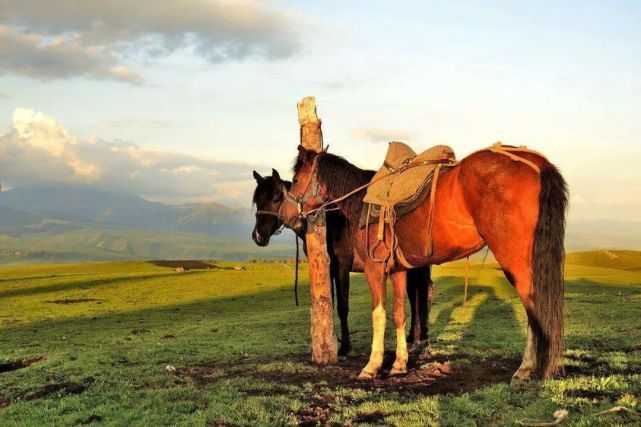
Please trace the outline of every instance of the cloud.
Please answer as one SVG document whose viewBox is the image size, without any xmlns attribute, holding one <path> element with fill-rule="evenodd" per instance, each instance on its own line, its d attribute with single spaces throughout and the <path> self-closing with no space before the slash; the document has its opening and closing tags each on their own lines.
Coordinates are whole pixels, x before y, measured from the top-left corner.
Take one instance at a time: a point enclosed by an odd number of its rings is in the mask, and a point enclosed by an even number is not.
<svg viewBox="0 0 641 427">
<path fill-rule="evenodd" d="M 14 111 L 11 131 L 0 137 L 0 175 L 4 186 L 14 187 L 27 185 L 80 184 L 131 192 L 150 199 L 171 202 L 242 199 L 250 194 L 252 166 L 244 163 L 201 159 L 193 156 L 171 152 L 147 149 L 130 142 L 116 141 L 107 141 L 97 138 L 87 141 L 81 141 L 72 135 L 52 117 L 30 109 L 19 108 Z"/>
<path fill-rule="evenodd" d="M 1 92 L 0 93 L 0 99 L 10 99 L 12 98 L 11 95 Z"/>
<path fill-rule="evenodd" d="M 0 0 L 0 71 L 44 79 L 88 76 L 126 81 L 139 81 L 141 77 L 125 65 L 128 59 L 143 57 L 152 58 L 167 55 L 178 50 L 185 50 L 201 56 L 214 63 L 258 57 L 270 60 L 289 57 L 301 50 L 297 23 L 300 17 L 267 7 L 264 2 L 255 0 L 238 1 L 216 0 L 168 0 L 152 2 L 145 0 L 91 0 L 55 2 L 48 0 Z"/>
<path fill-rule="evenodd" d="M 33 33 L 22 34 L 7 26 L 0 26 L 0 73 L 8 73 L 43 79 L 84 75 L 90 75 L 94 77 L 114 79 L 128 81 L 137 81 L 141 79 L 139 75 L 118 63 L 117 56 L 107 51 L 90 47 L 85 47 L 76 39 L 57 39 L 47 43 L 44 37 Z"/>
<path fill-rule="evenodd" d="M 361 140 L 365 140 L 373 143 L 397 141 L 408 141 L 415 138 L 415 134 L 410 131 L 398 129 L 368 128 L 361 129 L 355 129 L 350 132 L 351 137 Z"/>
</svg>

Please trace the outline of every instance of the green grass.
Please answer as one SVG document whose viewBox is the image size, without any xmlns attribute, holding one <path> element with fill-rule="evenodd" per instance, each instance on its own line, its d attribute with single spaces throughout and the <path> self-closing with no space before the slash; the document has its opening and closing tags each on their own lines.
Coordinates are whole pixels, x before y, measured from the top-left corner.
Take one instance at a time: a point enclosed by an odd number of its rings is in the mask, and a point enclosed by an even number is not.
<svg viewBox="0 0 641 427">
<path fill-rule="evenodd" d="M 566 272 L 566 361 L 568 377 L 545 382 L 533 381 L 521 386 L 509 386 L 512 365 L 517 364 L 524 345 L 525 316 L 517 296 L 494 265 L 487 264 L 471 288 L 468 302 L 462 302 L 463 266 L 456 263 L 435 268 L 437 291 L 431 317 L 433 359 L 421 363 L 450 364 L 456 372 L 482 374 L 464 384 L 462 393 L 447 375 L 418 389 L 395 387 L 392 380 L 378 380 L 374 385 L 353 380 L 368 353 L 371 336 L 369 296 L 363 275 L 353 275 L 350 322 L 354 347 L 353 357 L 338 368 L 319 368 L 309 363 L 309 299 L 307 282 L 302 284 L 300 308 L 293 305 L 293 265 L 246 263 L 246 270 L 216 269 L 180 273 L 144 262 L 116 262 L 87 264 L 0 267 L 0 362 L 45 357 L 28 367 L 0 373 L 0 425 L 72 425 L 95 422 L 110 425 L 290 425 L 318 412 L 331 424 L 384 423 L 394 425 L 512 425 L 521 418 L 549 419 L 556 409 L 569 409 L 569 425 L 620 425 L 641 422 L 630 415 L 618 414 L 596 417 L 595 413 L 619 404 L 641 411 L 641 272 L 582 265 L 568 265 Z M 392 322 L 388 320 L 387 349 L 392 351 L 395 340 Z M 55 300 L 90 300 L 71 304 L 55 304 Z M 479 267 L 475 264 L 470 272 L 473 280 Z"/>
</svg>

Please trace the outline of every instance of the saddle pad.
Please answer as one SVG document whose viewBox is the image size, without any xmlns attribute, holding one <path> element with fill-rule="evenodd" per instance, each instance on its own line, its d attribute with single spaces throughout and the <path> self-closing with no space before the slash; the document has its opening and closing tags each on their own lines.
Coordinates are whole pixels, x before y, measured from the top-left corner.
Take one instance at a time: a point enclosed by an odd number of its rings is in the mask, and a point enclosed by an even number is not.
<svg viewBox="0 0 641 427">
<path fill-rule="evenodd" d="M 395 213 L 395 217 L 399 218 L 411 212 L 427 199 L 430 193 L 432 180 L 433 175 L 430 175 L 420 190 L 416 192 L 416 196 L 408 200 L 398 203 L 393 206 Z M 379 222 L 379 218 L 381 211 L 381 205 L 365 203 L 364 202 L 359 221 L 359 227 L 362 228 L 369 224 L 376 224 Z M 446 170 L 444 167 L 443 172 Z"/>
<path fill-rule="evenodd" d="M 449 146 L 439 145 L 431 148 L 418 155 L 408 146 L 401 142 L 394 141 L 390 143 L 384 164 L 377 172 L 372 179 L 373 184 L 369 187 L 363 201 L 367 203 L 377 205 L 392 206 L 415 199 L 423 189 L 439 163 L 445 163 L 455 159 L 453 150 Z"/>
</svg>

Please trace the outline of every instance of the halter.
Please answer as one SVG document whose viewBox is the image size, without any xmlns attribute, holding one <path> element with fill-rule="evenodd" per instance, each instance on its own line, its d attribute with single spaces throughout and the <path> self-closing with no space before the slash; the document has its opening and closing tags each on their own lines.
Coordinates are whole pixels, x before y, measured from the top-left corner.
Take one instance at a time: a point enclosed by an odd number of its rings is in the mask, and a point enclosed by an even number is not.
<svg viewBox="0 0 641 427">
<path fill-rule="evenodd" d="M 258 210 L 255 212 L 255 216 L 264 215 L 273 216 L 277 218 L 280 223 L 278 228 L 272 235 L 280 235 L 286 225 L 282 214 L 284 202 L 284 200 L 280 203 L 279 208 L 276 212 L 263 210 Z M 282 190 L 284 197 L 287 197 L 287 191 L 285 186 L 283 184 Z"/>
<path fill-rule="evenodd" d="M 309 215 L 309 214 L 314 212 L 318 209 L 311 210 L 306 212 L 304 206 L 312 197 L 316 197 L 319 193 L 319 186 L 317 174 L 316 161 L 317 157 L 313 160 L 312 171 L 304 188 L 300 194 L 295 196 L 284 188 L 284 195 L 285 199 L 281 207 L 287 202 L 295 204 L 297 209 L 297 215 L 292 217 L 287 221 L 283 218 L 283 222 L 287 227 L 292 228 L 294 220 L 299 218 L 305 220 Z"/>
</svg>

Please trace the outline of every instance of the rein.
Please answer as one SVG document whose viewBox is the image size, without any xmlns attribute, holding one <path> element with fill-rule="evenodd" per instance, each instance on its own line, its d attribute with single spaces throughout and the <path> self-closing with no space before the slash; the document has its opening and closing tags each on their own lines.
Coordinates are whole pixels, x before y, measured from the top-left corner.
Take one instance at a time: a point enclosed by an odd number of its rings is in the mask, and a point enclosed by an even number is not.
<svg viewBox="0 0 641 427">
<path fill-rule="evenodd" d="M 268 211 L 264 210 L 258 210 L 255 212 L 255 216 L 264 215 L 273 216 L 277 218 L 281 223 L 277 230 L 272 235 L 277 235 L 281 234 L 287 224 L 286 223 L 282 214 L 283 206 L 282 202 L 277 212 Z M 300 257 L 299 250 L 299 239 L 297 234 L 295 234 L 296 251 L 295 266 L 295 277 L 294 290 L 295 302 L 296 306 L 299 306 L 298 290 L 299 274 L 299 261 Z M 286 197 L 288 193 L 285 187 L 283 185 L 283 193 Z"/>
<path fill-rule="evenodd" d="M 285 192 L 286 200 L 293 203 L 296 203 L 298 211 L 298 217 L 305 219 L 310 215 L 325 210 L 336 210 L 339 208 L 326 209 L 327 207 L 341 202 L 351 197 L 378 182 L 388 178 L 393 175 L 401 173 L 414 167 L 424 166 L 428 164 L 442 164 L 454 166 L 459 162 L 450 160 L 444 161 L 440 160 L 430 161 L 425 161 L 414 164 L 408 164 L 398 169 L 392 169 L 389 174 L 380 177 L 360 186 L 341 196 L 326 202 L 315 208 L 305 211 L 304 208 L 304 203 L 319 193 L 318 185 L 316 157 L 314 161 L 313 171 L 303 192 L 297 196 L 292 195 L 289 191 Z M 313 181 L 315 181 L 311 196 L 307 196 L 307 191 Z"/>
</svg>

